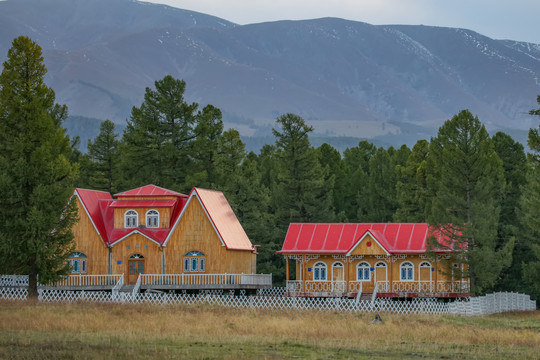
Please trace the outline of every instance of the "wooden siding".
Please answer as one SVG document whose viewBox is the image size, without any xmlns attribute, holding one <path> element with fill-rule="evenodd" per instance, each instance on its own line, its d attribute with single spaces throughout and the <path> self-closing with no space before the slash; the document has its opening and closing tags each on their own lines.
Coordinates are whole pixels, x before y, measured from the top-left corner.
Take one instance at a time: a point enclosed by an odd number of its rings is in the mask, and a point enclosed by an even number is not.
<svg viewBox="0 0 540 360">
<path fill-rule="evenodd" d="M 312 281 L 314 272 L 309 270 L 309 268 L 313 269 L 314 265 L 319 262 L 325 263 L 327 267 L 327 280 L 332 281 L 332 267 L 335 262 L 340 262 L 344 265 L 345 273 L 345 281 L 357 281 L 357 265 L 362 262 L 367 262 L 373 270 L 371 274 L 371 283 L 373 283 L 376 276 L 381 277 L 381 274 L 376 275 L 377 268 L 374 266 L 379 262 L 385 262 L 388 281 L 396 282 L 400 282 L 400 265 L 405 262 L 409 262 L 413 264 L 414 268 L 413 273 L 414 277 L 414 281 L 418 281 L 419 272 L 420 270 L 421 281 L 430 281 L 429 273 L 431 272 L 431 281 L 452 281 L 451 276 L 444 275 L 438 265 L 429 259 L 422 258 L 416 254 L 409 254 L 407 255 L 401 255 L 404 259 L 398 259 L 393 262 L 388 258 L 378 258 L 375 256 L 367 255 L 360 259 L 353 259 L 350 263 L 348 256 L 344 260 L 335 258 L 331 255 L 322 255 L 317 259 L 309 259 L 306 263 L 303 280 Z M 420 269 L 419 266 L 423 262 L 429 262 L 434 269 L 433 273 L 430 269 Z M 296 279 L 300 280 L 300 261 L 296 261 Z M 386 281 L 380 278 L 379 281 Z"/>
<path fill-rule="evenodd" d="M 134 233 L 122 241 L 116 244 L 112 248 L 112 260 L 111 262 L 112 274 L 125 274 L 126 280 L 129 273 L 128 264 L 129 257 L 134 254 L 139 254 L 143 256 L 145 261 L 144 268 L 144 273 L 151 274 L 162 274 L 162 258 L 161 249 L 159 245 L 140 234 Z"/>
<path fill-rule="evenodd" d="M 79 220 L 72 229 L 75 243 L 75 250 L 73 251 L 84 253 L 87 257 L 87 270 L 86 274 L 91 275 L 104 274 L 108 273 L 107 263 L 108 253 L 108 249 L 102 239 L 98 234 L 78 197 L 76 198 L 79 217 Z"/>
<path fill-rule="evenodd" d="M 160 228 L 169 228 L 170 226 L 171 212 L 172 208 L 163 208 L 160 207 L 156 208 L 114 208 L 114 229 L 120 229 L 124 228 L 124 216 L 127 211 L 132 210 L 137 211 L 138 215 L 138 221 L 139 225 L 146 225 L 146 212 L 152 209 L 158 211 L 160 215 Z"/>
<path fill-rule="evenodd" d="M 351 255 L 387 255 L 387 252 L 379 245 L 377 241 L 374 240 L 370 234 L 367 234 L 359 244 L 355 247 L 351 253 Z"/>
<path fill-rule="evenodd" d="M 166 261 L 166 273 L 171 274 L 178 274 L 183 273 L 183 259 L 185 254 L 191 251 L 197 251 L 202 252 L 205 256 L 205 273 L 213 274 L 222 273 L 255 273 L 256 255 L 250 251 L 241 251 L 227 250 L 220 240 L 216 232 L 198 199 L 194 196 L 185 210 L 182 218 L 179 222 L 167 244 L 168 245 L 164 248 Z"/>
</svg>

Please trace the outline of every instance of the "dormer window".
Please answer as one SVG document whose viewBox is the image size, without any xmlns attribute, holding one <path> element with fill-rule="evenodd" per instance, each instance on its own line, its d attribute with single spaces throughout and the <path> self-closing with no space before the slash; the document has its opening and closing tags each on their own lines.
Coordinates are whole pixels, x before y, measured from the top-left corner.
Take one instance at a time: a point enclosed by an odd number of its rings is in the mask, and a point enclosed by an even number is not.
<svg viewBox="0 0 540 360">
<path fill-rule="evenodd" d="M 159 228 L 160 218 L 159 212 L 157 210 L 151 209 L 153 210 L 149 210 L 146 214 L 146 227 L 149 228 Z"/>
<path fill-rule="evenodd" d="M 138 226 L 138 213 L 134 210 L 128 210 L 125 214 L 124 218 L 125 222 L 125 228 L 134 228 Z"/>
</svg>

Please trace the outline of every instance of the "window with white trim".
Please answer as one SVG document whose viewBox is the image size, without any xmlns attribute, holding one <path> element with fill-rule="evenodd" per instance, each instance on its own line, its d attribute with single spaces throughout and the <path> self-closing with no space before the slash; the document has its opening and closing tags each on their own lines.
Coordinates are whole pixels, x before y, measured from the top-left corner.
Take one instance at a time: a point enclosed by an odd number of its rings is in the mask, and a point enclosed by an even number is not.
<svg viewBox="0 0 540 360">
<path fill-rule="evenodd" d="M 403 262 L 400 266 L 400 280 L 403 281 L 410 281 L 414 280 L 414 267 L 412 263 L 410 262 Z"/>
<path fill-rule="evenodd" d="M 205 256 L 202 252 L 196 251 L 191 251 L 186 253 L 184 257 L 184 272 L 205 272 Z"/>
<path fill-rule="evenodd" d="M 370 281 L 371 274 L 370 269 L 370 264 L 366 262 L 360 262 L 357 266 L 357 281 Z"/>
<path fill-rule="evenodd" d="M 138 226 L 138 213 L 134 210 L 127 210 L 124 216 L 125 224 L 125 228 L 134 228 Z"/>
<path fill-rule="evenodd" d="M 151 209 L 153 210 L 149 210 L 146 214 L 146 227 L 151 228 L 159 228 L 160 216 L 159 212 L 157 210 Z"/>
<path fill-rule="evenodd" d="M 67 260 L 68 265 L 71 267 L 71 272 L 77 274 L 83 274 L 87 272 L 87 256 L 84 254 L 80 252 L 75 252 L 71 254 Z"/>
<path fill-rule="evenodd" d="M 327 267 L 325 263 L 323 262 L 319 262 L 314 265 L 313 270 L 314 273 L 313 278 L 314 281 L 326 281 L 327 279 Z"/>
<path fill-rule="evenodd" d="M 431 264 L 428 262 L 423 262 L 418 266 L 421 268 L 431 268 Z"/>
</svg>

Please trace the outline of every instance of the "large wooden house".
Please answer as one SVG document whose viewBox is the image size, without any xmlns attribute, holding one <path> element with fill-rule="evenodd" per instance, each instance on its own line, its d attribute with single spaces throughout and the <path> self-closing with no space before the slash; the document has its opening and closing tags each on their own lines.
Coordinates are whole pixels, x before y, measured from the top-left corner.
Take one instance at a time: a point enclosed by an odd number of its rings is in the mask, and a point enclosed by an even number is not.
<svg viewBox="0 0 540 360">
<path fill-rule="evenodd" d="M 470 282 L 457 276 L 463 272 L 451 263 L 449 268 L 446 263 L 451 262 L 452 254 L 449 250 L 436 252 L 436 257 L 428 257 L 426 253 L 428 237 L 432 235 L 427 223 L 327 223 L 323 224 L 293 223 L 289 227 L 282 249 L 278 252 L 286 258 L 286 267 L 287 287 L 290 295 L 301 296 L 356 296 L 363 293 L 384 297 L 416 297 L 420 296 L 439 297 L 459 297 L 468 296 Z M 296 280 L 290 280 L 290 260 L 295 260 Z"/>
<path fill-rule="evenodd" d="M 141 288 L 166 289 L 225 289 L 271 287 L 271 276 L 256 275 L 256 249 L 250 241 L 223 194 L 218 191 L 193 188 L 189 195 L 182 194 L 153 185 L 147 186 L 116 194 L 112 197 L 109 193 L 96 190 L 76 189 L 74 193 L 79 213 L 79 220 L 73 229 L 76 244 L 74 252 L 69 259 L 73 274 L 72 278 L 85 278 L 84 284 L 101 283 L 91 277 L 109 278 L 115 276 L 114 283 L 121 274 L 123 283 L 134 284 L 139 281 Z"/>
</svg>

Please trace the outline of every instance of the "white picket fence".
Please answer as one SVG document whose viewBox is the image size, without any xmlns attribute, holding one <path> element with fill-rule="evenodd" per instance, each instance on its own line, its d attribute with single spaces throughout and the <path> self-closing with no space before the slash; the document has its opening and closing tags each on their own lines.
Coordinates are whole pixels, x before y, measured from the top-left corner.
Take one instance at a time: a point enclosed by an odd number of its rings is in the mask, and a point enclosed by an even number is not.
<svg viewBox="0 0 540 360">
<path fill-rule="evenodd" d="M 43 302 L 73 302 L 77 301 L 100 302 L 107 302 L 134 304 L 143 303 L 160 305 L 169 304 L 209 304 L 244 309 L 261 309 L 350 312 L 384 312 L 404 314 L 463 315 L 467 316 L 482 315 L 508 311 L 523 311 L 536 309 L 536 301 L 531 300 L 528 295 L 513 293 L 497 293 L 465 300 L 457 300 L 453 302 L 441 302 L 435 299 L 414 299 L 410 301 L 396 301 L 388 299 L 377 299 L 373 301 L 339 298 L 318 298 L 296 297 L 269 295 L 247 296 L 243 294 L 234 296 L 216 292 L 209 292 L 197 294 L 137 293 L 115 293 L 103 291 L 82 291 L 48 290 L 40 289 L 38 299 Z M 27 288 L 0 288 L 0 299 L 9 300 L 25 300 L 27 296 Z"/>
</svg>

